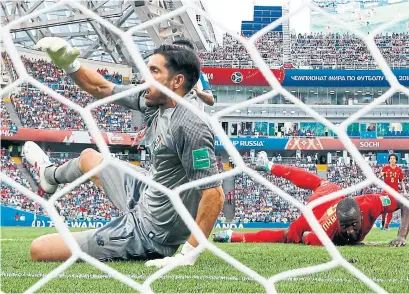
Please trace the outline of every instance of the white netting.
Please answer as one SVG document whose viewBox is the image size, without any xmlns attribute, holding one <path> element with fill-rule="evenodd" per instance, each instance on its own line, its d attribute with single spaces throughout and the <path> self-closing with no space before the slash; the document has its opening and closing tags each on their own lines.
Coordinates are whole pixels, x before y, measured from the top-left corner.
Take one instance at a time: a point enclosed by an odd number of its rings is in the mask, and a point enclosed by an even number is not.
<svg viewBox="0 0 409 294">
<path fill-rule="evenodd" d="M 193 4 L 185 6 L 134 27 L 126 32 L 124 32 L 77 2 L 65 0 L 10 22 L 1 31 L 2 41 L 20 77 L 1 91 L 2 95 L 23 82 L 31 84 L 78 112 L 83 118 L 100 151 L 105 159 L 102 164 L 55 194 L 47 201 L 15 182 L 1 172 L 2 180 L 45 208 L 72 252 L 72 257 L 42 278 L 25 292 L 34 292 L 68 268 L 79 258 L 85 261 L 136 290 L 143 292 L 152 292 L 151 284 L 165 274 L 172 270 L 175 266 L 169 266 L 159 270 L 146 279 L 143 285 L 137 282 L 82 252 L 55 209 L 54 203 L 57 199 L 76 187 L 85 179 L 90 177 L 109 165 L 115 165 L 126 170 L 136 178 L 168 195 L 172 203 L 200 244 L 196 250 L 206 248 L 239 270 L 264 286 L 267 292 L 276 293 L 275 283 L 284 279 L 329 270 L 341 265 L 376 292 L 387 293 L 381 287 L 344 259 L 320 226 L 311 209 L 320 204 L 340 196 L 373 184 L 377 184 L 409 207 L 409 201 L 400 195 L 375 176 L 371 168 L 365 161 L 346 133 L 346 127 L 399 90 L 409 96 L 409 90 L 401 85 L 391 71 L 374 42 L 374 36 L 386 27 L 409 17 L 409 12 L 381 27 L 366 36 L 307 1 L 297 11 L 270 24 L 248 39 L 243 38 L 222 25 L 205 12 Z M 337 127 L 283 88 L 263 61 L 253 42 L 264 34 L 280 24 L 286 19 L 302 10 L 306 6 L 323 14 L 332 21 L 342 25 L 364 41 L 392 88 L 368 105 L 357 112 Z M 301 210 L 305 217 L 324 245 L 333 260 L 324 264 L 282 272 L 269 278 L 264 278 L 208 241 L 186 209 L 178 196 L 180 192 L 202 184 L 211 182 L 216 179 L 225 178 L 238 174 L 240 172 L 245 172 L 256 181 L 264 185 Z M 336 133 L 346 148 L 360 166 L 367 179 L 359 184 L 323 197 L 305 206 L 268 181 L 255 171 L 247 167 L 223 130 L 219 122 L 219 118 L 247 105 L 263 101 L 277 94 L 281 94 L 314 118 Z M 171 190 L 143 176 L 113 160 L 92 116 L 91 110 L 99 106 L 144 89 L 151 84 L 194 113 L 204 118 L 212 127 L 215 133 L 220 139 L 229 155 L 235 160 L 236 168 L 220 175 L 188 183 Z M 197 108 L 154 80 L 130 36 L 134 33 L 177 15 L 189 9 L 193 10 L 221 28 L 243 44 L 258 67 L 274 90 L 255 98 L 229 107 L 211 116 L 198 110 Z M 77 9 L 107 28 L 121 38 L 131 55 L 133 60 L 146 79 L 146 83 L 126 91 L 95 102 L 83 108 L 50 89 L 28 75 L 15 47 L 10 32 L 11 28 L 38 15 L 44 14 L 65 5 Z"/>
</svg>

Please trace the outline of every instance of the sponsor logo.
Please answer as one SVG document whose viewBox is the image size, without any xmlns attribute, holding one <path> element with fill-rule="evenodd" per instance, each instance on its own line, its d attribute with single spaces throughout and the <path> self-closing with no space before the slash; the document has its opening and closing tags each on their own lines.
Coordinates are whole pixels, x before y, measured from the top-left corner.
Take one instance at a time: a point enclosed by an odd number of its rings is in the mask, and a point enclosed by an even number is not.
<svg viewBox="0 0 409 294">
<path fill-rule="evenodd" d="M 380 147 L 380 141 L 366 141 L 364 142 L 359 142 L 359 147 L 364 148 L 376 148 Z"/>
<path fill-rule="evenodd" d="M 231 78 L 232 82 L 236 84 L 240 84 L 243 80 L 243 76 L 241 72 L 234 72 L 231 76 Z"/>
<path fill-rule="evenodd" d="M 120 134 L 112 134 L 111 139 L 110 137 L 111 144 L 119 144 L 123 142 L 124 140 L 123 136 Z"/>
<path fill-rule="evenodd" d="M 245 141 L 235 140 L 231 140 L 231 141 L 234 146 L 247 147 L 264 147 L 264 141 L 255 141 L 257 140 L 251 141 Z M 223 146 L 222 142 L 220 140 L 216 140 L 215 142 L 215 146 Z"/>
<path fill-rule="evenodd" d="M 391 200 L 389 196 L 382 196 L 380 197 L 382 204 L 382 206 L 387 206 L 391 205 Z"/>
<path fill-rule="evenodd" d="M 153 143 L 153 150 L 156 151 L 162 144 L 163 140 L 161 135 L 158 135 L 158 136 Z"/>
<path fill-rule="evenodd" d="M 239 223 L 240 224 L 231 223 L 233 224 L 225 223 L 216 223 L 215 228 L 230 229 L 232 229 L 243 228 L 243 224 Z"/>
<path fill-rule="evenodd" d="M 194 150 L 192 151 L 193 165 L 194 169 L 202 169 L 209 168 L 211 164 L 210 159 L 209 151 L 207 148 L 203 148 L 201 149 Z"/>
<path fill-rule="evenodd" d="M 9 130 L 3 130 L 5 129 L 1 130 L 1 135 L 7 137 L 12 137 L 14 133 Z"/>
<path fill-rule="evenodd" d="M 97 235 L 96 234 L 97 245 L 100 246 L 104 246 L 104 241 L 102 237 L 103 236 Z"/>
</svg>

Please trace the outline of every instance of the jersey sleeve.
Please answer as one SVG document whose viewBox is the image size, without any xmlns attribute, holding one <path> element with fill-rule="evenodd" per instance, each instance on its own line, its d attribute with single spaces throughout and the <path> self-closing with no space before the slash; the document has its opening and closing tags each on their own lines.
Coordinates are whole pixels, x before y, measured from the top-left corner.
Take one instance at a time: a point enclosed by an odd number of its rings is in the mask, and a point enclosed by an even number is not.
<svg viewBox="0 0 409 294">
<path fill-rule="evenodd" d="M 205 73 L 201 72 L 200 73 L 200 80 L 202 87 L 203 90 L 211 90 L 211 86 Z"/>
<path fill-rule="evenodd" d="M 218 173 L 217 163 L 214 150 L 214 136 L 210 128 L 207 124 L 194 114 L 185 109 L 179 110 L 171 117 L 174 122 L 174 126 L 171 131 L 177 153 L 185 170 L 188 180 L 193 181 L 219 174 Z M 222 182 L 220 180 L 196 187 L 199 190 L 203 190 L 219 186 Z"/>
<path fill-rule="evenodd" d="M 381 172 L 385 172 L 385 174 L 388 170 L 388 166 L 383 166 Z"/>
<path fill-rule="evenodd" d="M 402 181 L 404 180 L 404 174 L 402 169 L 400 167 L 399 170 L 399 180 Z"/>
<path fill-rule="evenodd" d="M 374 197 L 373 202 L 371 199 L 371 202 L 374 206 L 372 210 L 371 209 L 371 214 L 373 214 L 373 217 L 376 218 L 380 215 L 384 213 L 392 213 L 397 210 L 399 209 L 399 207 L 398 203 L 394 197 L 385 193 L 386 194 L 381 194 L 367 195 L 370 197 Z"/>
<path fill-rule="evenodd" d="M 141 101 L 141 100 L 144 95 L 144 91 L 136 93 L 135 93 L 129 96 L 124 97 L 114 101 L 113 103 L 138 111 L 144 112 L 144 103 L 140 103 L 145 101 Z M 133 88 L 133 86 L 131 86 L 115 85 L 112 92 L 113 95 Z"/>
<path fill-rule="evenodd" d="M 119 99 L 113 102 L 114 103 L 128 108 L 134 110 L 144 113 L 146 123 L 149 127 L 153 119 L 158 113 L 158 107 L 150 107 L 146 106 L 145 91 L 142 91 Z M 125 86 L 121 85 L 116 85 L 113 89 L 112 93 L 113 95 L 127 90 L 132 88 L 135 86 L 129 85 Z"/>
</svg>

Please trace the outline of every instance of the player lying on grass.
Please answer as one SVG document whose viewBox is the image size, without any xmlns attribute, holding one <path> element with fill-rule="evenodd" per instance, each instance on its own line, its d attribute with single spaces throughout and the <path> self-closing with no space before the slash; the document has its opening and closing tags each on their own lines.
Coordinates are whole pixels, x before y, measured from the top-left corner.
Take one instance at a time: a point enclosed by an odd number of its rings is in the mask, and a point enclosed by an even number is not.
<svg viewBox="0 0 409 294">
<path fill-rule="evenodd" d="M 102 261 L 113 260 L 150 260 L 146 265 L 161 267 L 173 262 L 184 264 L 193 264 L 198 255 L 192 256 L 192 251 L 198 243 L 174 208 L 167 195 L 150 186 L 144 184 L 122 169 L 113 166 L 109 166 L 90 179 L 102 190 L 116 207 L 122 212 L 121 216 L 101 228 L 73 234 L 82 250 L 92 256 Z M 169 189 L 173 189 L 188 182 L 219 174 L 214 152 L 214 136 L 209 126 L 200 118 L 151 85 L 144 93 L 138 93 L 116 101 L 119 104 L 144 113 L 147 126 L 146 143 L 151 155 L 152 168 L 149 175 L 153 180 Z M 155 50 L 147 65 L 154 79 L 188 101 L 195 95 L 192 89 L 199 79 L 200 66 L 198 58 L 192 50 L 175 46 L 163 45 Z M 22 149 L 28 162 L 37 168 L 40 176 L 40 185 L 44 191 L 51 194 L 57 190 L 58 185 L 72 182 L 101 163 L 103 156 L 93 149 L 85 149 L 78 158 L 73 159 L 58 167 L 52 165 L 44 152 L 34 142 L 27 142 Z M 97 72 L 80 65 L 77 59 L 79 51 L 70 47 L 67 42 L 60 38 L 43 38 L 37 45 L 48 53 L 55 65 L 62 67 L 81 88 L 97 98 L 103 98 L 133 87 L 115 85 L 105 79 Z M 205 235 L 209 236 L 223 205 L 224 194 L 219 180 L 180 193 L 180 199 Z M 59 233 L 40 237 L 33 241 L 30 248 L 31 259 L 37 261 L 66 261 L 72 254 Z M 141 174 L 146 174 L 146 171 L 126 162 L 120 162 Z M 182 243 L 182 253 L 170 258 Z"/>
<path fill-rule="evenodd" d="M 397 238 L 390 243 L 393 246 L 404 246 L 406 243 L 406 238 L 408 234 L 409 218 L 409 208 L 396 201 L 394 197 L 390 196 L 386 194 L 371 194 L 348 198 L 341 196 L 335 199 L 322 204 L 313 208 L 313 213 L 318 220 L 321 226 L 335 245 L 354 245 L 361 244 L 365 237 L 372 228 L 377 218 L 384 212 L 391 212 L 401 209 L 402 216 L 401 225 Z M 214 242 L 261 242 L 284 243 L 302 243 L 308 245 L 322 245 L 319 239 L 313 231 L 303 215 L 291 223 L 288 229 L 280 230 L 264 230 L 254 233 L 249 233 L 226 231 L 219 231 L 214 234 Z M 268 161 L 267 155 L 264 151 L 259 153 L 257 158 L 256 169 L 269 172 L 278 177 L 283 177 L 302 189 L 312 190 L 313 194 L 309 198 L 307 203 L 341 189 L 338 185 L 323 179 L 314 174 L 299 168 L 272 163 Z"/>
</svg>

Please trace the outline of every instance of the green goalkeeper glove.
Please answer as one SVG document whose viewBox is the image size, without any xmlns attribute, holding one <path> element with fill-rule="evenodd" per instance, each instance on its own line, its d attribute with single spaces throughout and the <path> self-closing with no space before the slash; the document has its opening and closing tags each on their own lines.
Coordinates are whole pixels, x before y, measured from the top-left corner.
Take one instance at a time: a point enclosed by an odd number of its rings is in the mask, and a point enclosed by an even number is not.
<svg viewBox="0 0 409 294">
<path fill-rule="evenodd" d="M 67 41 L 61 38 L 55 37 L 45 37 L 38 41 L 35 48 L 46 52 L 56 66 L 61 68 L 68 74 L 76 72 L 80 67 L 80 63 L 77 59 L 80 54 L 80 50 L 77 48 L 72 48 Z"/>
</svg>

